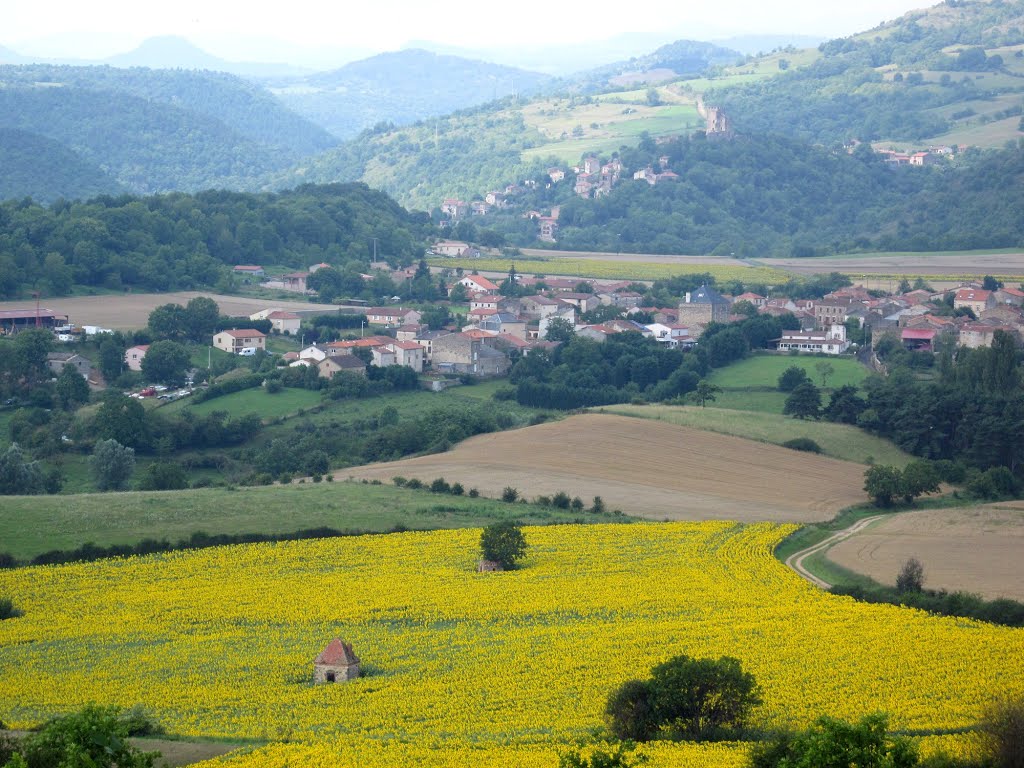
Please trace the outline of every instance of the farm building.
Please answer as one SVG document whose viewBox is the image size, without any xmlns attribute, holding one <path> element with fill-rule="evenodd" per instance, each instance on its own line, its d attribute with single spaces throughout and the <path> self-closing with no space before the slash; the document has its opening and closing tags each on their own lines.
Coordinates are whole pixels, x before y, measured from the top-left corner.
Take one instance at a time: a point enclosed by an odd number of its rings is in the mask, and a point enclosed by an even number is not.
<svg viewBox="0 0 1024 768">
<path fill-rule="evenodd" d="M 354 653 L 351 644 L 335 637 L 314 660 L 314 683 L 334 683 L 347 681 L 357 678 L 360 673 L 360 660 Z"/>
<path fill-rule="evenodd" d="M 706 324 L 710 322 L 727 322 L 731 309 L 731 303 L 715 290 L 704 284 L 696 291 L 692 293 L 687 292 L 684 301 L 678 308 L 678 322 L 685 324 Z"/>
<path fill-rule="evenodd" d="M 68 321 L 68 315 L 56 313 L 49 309 L 32 307 L 6 310 L 0 310 L 0 332 L 7 334 L 15 333 L 20 330 L 35 327 L 52 328 L 59 325 L 66 325 Z"/>
</svg>

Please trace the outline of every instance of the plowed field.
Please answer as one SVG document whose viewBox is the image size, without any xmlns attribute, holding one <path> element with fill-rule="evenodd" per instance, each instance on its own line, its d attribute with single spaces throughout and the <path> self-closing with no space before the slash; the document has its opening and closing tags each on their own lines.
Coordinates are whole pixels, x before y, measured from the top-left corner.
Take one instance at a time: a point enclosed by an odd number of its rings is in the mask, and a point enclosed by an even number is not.
<svg viewBox="0 0 1024 768">
<path fill-rule="evenodd" d="M 478 436 L 460 444 L 449 452 L 337 471 L 337 476 L 389 480 L 398 475 L 428 482 L 438 477 L 479 489 L 484 496 L 499 496 L 507 485 L 529 498 L 564 491 L 589 503 L 599 495 L 608 507 L 652 519 L 810 522 L 829 519 L 845 506 L 864 501 L 862 465 L 789 450 L 784 448 L 655 421 L 600 414 L 588 414 L 514 431 Z"/>
<path fill-rule="evenodd" d="M 917 558 L 924 566 L 926 588 L 973 592 L 989 598 L 1005 597 L 1024 601 L 1024 502 L 1018 501 L 963 509 L 927 510 L 894 515 L 850 537 L 829 550 L 827 556 L 832 561 L 856 572 L 865 574 L 882 583 L 893 585 L 903 563 L 911 557 Z"/>
</svg>

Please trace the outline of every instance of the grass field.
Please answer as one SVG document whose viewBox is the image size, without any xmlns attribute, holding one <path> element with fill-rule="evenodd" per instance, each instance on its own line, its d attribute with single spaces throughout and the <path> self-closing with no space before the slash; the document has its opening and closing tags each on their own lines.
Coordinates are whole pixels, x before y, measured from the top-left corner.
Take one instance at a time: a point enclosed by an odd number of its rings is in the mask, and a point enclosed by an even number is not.
<svg viewBox="0 0 1024 768">
<path fill-rule="evenodd" d="M 926 588 L 977 593 L 989 599 L 1004 597 L 1024 601 L 1024 502 L 1007 502 L 966 508 L 932 509 L 905 512 L 889 516 L 827 550 L 825 556 L 828 561 L 855 573 L 864 574 L 881 583 L 893 585 L 900 568 L 911 556 L 923 563 Z"/>
<path fill-rule="evenodd" d="M 772 558 L 772 549 L 793 527 L 706 522 L 525 528 L 529 549 L 522 568 L 504 574 L 475 573 L 479 531 L 462 530 L 230 547 L 74 565 L 0 571 L 0 590 L 26 612 L 0 629 L 0 719 L 21 728 L 87 703 L 143 706 L 174 735 L 277 742 L 226 763 L 239 768 L 419 766 L 423 768 L 551 768 L 559 753 L 598 730 L 608 693 L 674 655 L 737 657 L 762 689 L 763 703 L 753 712 L 753 728 L 804 727 L 823 714 L 852 721 L 869 712 L 886 711 L 892 728 L 917 735 L 972 727 L 994 694 L 1024 694 L 1024 632 L 885 605 L 867 605 L 816 590 Z M 660 742 L 640 749 L 651 756 L 650 768 L 738 768 L 745 764 L 746 745 Z M 312 659 L 333 636 L 347 639 L 362 660 L 364 676 L 343 685 L 311 685 Z"/>
<path fill-rule="evenodd" d="M 799 420 L 771 413 L 729 410 L 715 407 L 646 405 L 614 405 L 601 408 L 601 412 L 658 420 L 689 427 L 742 437 L 752 440 L 778 445 L 795 438 L 806 437 L 815 440 L 827 456 L 863 464 L 870 458 L 877 463 L 894 465 L 901 467 L 913 459 L 890 442 L 874 436 L 852 426 L 820 421 Z M 809 455 L 793 451 L 796 456 Z"/>
<path fill-rule="evenodd" d="M 852 358 L 778 355 L 754 355 L 722 368 L 715 369 L 708 380 L 713 384 L 728 389 L 755 388 L 777 388 L 778 380 L 781 374 L 790 367 L 803 368 L 817 388 L 823 387 L 823 381 L 815 366 L 826 362 L 834 368 L 834 372 L 827 378 L 827 387 L 834 389 L 847 385 L 857 386 L 869 375 L 869 370 Z"/>
<path fill-rule="evenodd" d="M 295 414 L 300 410 L 320 404 L 323 396 L 319 391 L 291 388 L 284 388 L 279 392 L 270 394 L 262 386 L 214 398 L 200 403 L 193 403 L 187 397 L 163 406 L 162 413 L 174 413 L 187 411 L 203 417 L 214 411 L 226 411 L 232 419 L 249 414 L 257 414 L 265 421 Z"/>
<path fill-rule="evenodd" d="M 469 498 L 393 487 L 389 484 L 379 486 L 354 482 L 311 483 L 230 489 L 204 489 L 168 492 L 133 492 L 61 496 L 5 497 L 0 509 L 0 527 L 5 533 L 0 548 L 23 560 L 52 549 L 71 549 L 90 541 L 98 545 L 133 544 L 148 537 L 176 541 L 199 530 L 210 534 L 250 532 L 277 535 L 307 528 L 330 527 L 340 530 L 384 532 L 401 525 L 412 530 L 482 526 L 498 519 L 515 518 L 534 525 L 577 520 L 581 515 L 552 508 L 510 504 L 487 498 Z M 621 516 L 586 513 L 582 516 L 592 522 L 622 520 Z M 436 475 L 421 479 L 433 481 Z"/>
<path fill-rule="evenodd" d="M 396 475 L 424 480 L 440 476 L 478 487 L 485 495 L 498 496 L 509 485 L 531 498 L 563 491 L 588 503 L 599 495 L 608 507 L 621 509 L 627 514 L 656 519 L 694 520 L 711 519 L 805 522 L 829 519 L 842 508 L 863 501 L 863 466 L 711 432 L 608 414 L 594 413 L 569 417 L 559 422 L 476 436 L 443 453 L 340 470 L 335 476 L 387 480 Z"/>
</svg>

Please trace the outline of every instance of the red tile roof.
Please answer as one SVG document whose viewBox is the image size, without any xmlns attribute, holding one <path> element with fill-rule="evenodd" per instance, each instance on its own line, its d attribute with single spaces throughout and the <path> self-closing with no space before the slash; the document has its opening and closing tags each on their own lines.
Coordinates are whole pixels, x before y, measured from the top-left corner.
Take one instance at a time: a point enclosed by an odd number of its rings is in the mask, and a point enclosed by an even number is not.
<svg viewBox="0 0 1024 768">
<path fill-rule="evenodd" d="M 255 329 L 231 329 L 222 331 L 220 332 L 233 337 L 265 337 L 265 334 Z"/>
<path fill-rule="evenodd" d="M 337 665 L 345 664 L 345 665 L 358 663 L 360 659 L 355 655 L 350 643 L 345 642 L 338 638 L 332 639 L 322 652 L 318 655 L 314 661 L 315 664 Z"/>
</svg>

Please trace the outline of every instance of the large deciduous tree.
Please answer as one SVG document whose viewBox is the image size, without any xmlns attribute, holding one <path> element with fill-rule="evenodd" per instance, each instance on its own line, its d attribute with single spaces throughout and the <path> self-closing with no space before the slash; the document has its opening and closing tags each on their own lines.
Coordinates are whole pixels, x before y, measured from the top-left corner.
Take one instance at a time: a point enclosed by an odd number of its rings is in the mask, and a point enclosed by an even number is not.
<svg viewBox="0 0 1024 768">
<path fill-rule="evenodd" d="M 122 445 L 115 440 L 102 440 L 96 443 L 90 461 L 90 466 L 97 489 L 101 491 L 118 490 L 125 488 L 134 471 L 135 463 L 135 453 L 133 449 Z"/>
<path fill-rule="evenodd" d="M 149 348 L 141 364 L 143 374 L 148 381 L 167 384 L 179 385 L 184 381 L 187 370 L 190 364 L 190 357 L 187 349 L 182 345 L 173 341 L 166 340 L 154 342 Z"/>
<path fill-rule="evenodd" d="M 517 563 L 525 554 L 528 546 L 520 526 L 516 523 L 511 521 L 501 521 L 485 527 L 482 532 L 480 542 L 480 549 L 483 559 L 499 563 L 503 568 L 508 569 L 514 568 Z"/>
</svg>

